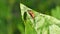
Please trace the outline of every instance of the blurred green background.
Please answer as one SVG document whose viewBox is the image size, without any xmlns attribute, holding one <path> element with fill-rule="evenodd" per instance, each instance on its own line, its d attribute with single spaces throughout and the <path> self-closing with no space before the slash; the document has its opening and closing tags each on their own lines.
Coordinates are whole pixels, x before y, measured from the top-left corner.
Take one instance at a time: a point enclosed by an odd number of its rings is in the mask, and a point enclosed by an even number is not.
<svg viewBox="0 0 60 34">
<path fill-rule="evenodd" d="M 22 19 L 20 7 L 20 3 L 22 3 L 28 7 L 34 10 L 43 14 L 45 14 L 55 17 L 55 18 L 60 19 L 60 0 L 0 0 L 0 34 L 24 34 L 24 28 L 25 30 L 24 21 Z"/>
</svg>

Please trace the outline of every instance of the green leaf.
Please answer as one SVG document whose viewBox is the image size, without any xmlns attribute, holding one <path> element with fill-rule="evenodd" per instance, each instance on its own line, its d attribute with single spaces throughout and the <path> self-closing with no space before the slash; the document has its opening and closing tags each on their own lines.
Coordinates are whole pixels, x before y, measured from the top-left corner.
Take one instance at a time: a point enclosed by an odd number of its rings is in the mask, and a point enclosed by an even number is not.
<svg viewBox="0 0 60 34">
<path fill-rule="evenodd" d="M 52 16 L 58 18 L 56 19 L 60 19 L 60 6 L 56 6 L 56 8 L 51 10 Z"/>
<path fill-rule="evenodd" d="M 42 14 L 35 11 L 29 8 L 24 5 L 22 3 L 20 3 L 20 7 L 21 7 L 22 18 L 24 20 L 24 24 L 25 24 L 25 34 L 52 34 L 53 33 L 53 34 L 59 34 L 60 32 L 59 31 L 60 31 L 60 20 L 59 20 L 53 17 L 48 15 Z M 34 13 L 35 17 L 34 19 L 31 17 L 27 10 L 32 10 L 32 12 Z M 25 21 L 23 17 L 24 17 L 24 12 L 26 12 L 27 13 L 27 16 L 26 16 L 27 17 Z M 51 25 L 54 25 L 54 26 Z M 53 27 L 53 30 L 52 27 Z M 54 28 L 55 27 L 55 29 Z M 56 30 L 55 30 L 56 29 Z M 56 32 L 57 31 L 57 32 Z"/>
</svg>

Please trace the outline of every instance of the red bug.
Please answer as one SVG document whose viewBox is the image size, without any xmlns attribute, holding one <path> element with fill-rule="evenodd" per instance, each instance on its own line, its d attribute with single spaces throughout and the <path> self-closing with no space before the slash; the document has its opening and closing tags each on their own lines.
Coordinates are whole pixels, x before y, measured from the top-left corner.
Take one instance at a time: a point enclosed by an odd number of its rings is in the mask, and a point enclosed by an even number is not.
<svg viewBox="0 0 60 34">
<path fill-rule="evenodd" d="M 28 12 L 33 19 L 35 16 L 33 12 L 31 11 L 33 10 L 28 10 Z"/>
</svg>

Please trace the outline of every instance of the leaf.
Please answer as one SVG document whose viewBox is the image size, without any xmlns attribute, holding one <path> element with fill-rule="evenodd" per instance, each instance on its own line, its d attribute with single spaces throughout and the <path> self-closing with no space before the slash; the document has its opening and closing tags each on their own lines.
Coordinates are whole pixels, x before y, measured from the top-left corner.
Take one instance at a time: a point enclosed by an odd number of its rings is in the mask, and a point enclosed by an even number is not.
<svg viewBox="0 0 60 34">
<path fill-rule="evenodd" d="M 27 16 L 26 16 L 27 18 L 26 18 L 26 21 L 24 21 L 24 24 L 25 24 L 25 34 L 51 34 L 52 32 L 53 34 L 57 33 L 56 34 L 59 34 L 60 32 L 59 32 L 60 30 L 56 32 L 56 30 L 54 28 L 51 30 L 51 29 L 53 26 L 50 25 L 54 25 L 55 28 L 57 26 L 58 28 L 56 28 L 57 30 L 60 29 L 60 20 L 57 19 L 51 16 L 39 13 L 25 6 L 25 5 L 23 5 L 22 3 L 20 3 L 20 7 L 21 7 L 22 18 L 24 20 L 24 18 L 23 18 L 24 16 L 23 15 L 24 15 L 24 12 L 26 12 L 27 13 Z M 34 19 L 31 17 L 27 10 L 32 10 L 33 13 L 34 13 L 35 17 Z M 53 31 L 53 32 L 50 31 Z M 57 25 L 55 26 L 55 25 Z M 54 33 L 53 33 L 54 32 Z"/>
<path fill-rule="evenodd" d="M 56 6 L 56 8 L 51 10 L 52 16 L 58 18 L 56 19 L 60 19 L 60 6 Z"/>
</svg>

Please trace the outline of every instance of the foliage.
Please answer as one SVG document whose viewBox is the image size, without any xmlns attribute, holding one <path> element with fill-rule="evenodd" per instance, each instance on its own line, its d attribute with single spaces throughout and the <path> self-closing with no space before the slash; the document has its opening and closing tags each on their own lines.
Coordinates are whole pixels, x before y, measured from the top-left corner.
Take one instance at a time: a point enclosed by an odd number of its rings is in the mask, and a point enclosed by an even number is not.
<svg viewBox="0 0 60 34">
<path fill-rule="evenodd" d="M 26 18 L 27 16 L 26 20 L 23 19 L 23 17 L 22 18 L 25 22 L 24 25 L 25 23 L 25 34 L 55 34 L 53 33 L 58 34 L 59 34 L 60 28 L 60 20 L 57 20 L 56 18 L 46 15 L 39 13 L 23 5 L 23 4 L 19 4 L 21 5 L 21 10 L 22 16 L 23 16 L 25 11 L 27 14 Z M 35 18 L 34 19 L 29 15 L 28 10 L 32 10 L 32 11 L 35 15 Z"/>
<path fill-rule="evenodd" d="M 60 5 L 59 7 L 60 3 L 60 0 L 0 0 L 0 34 L 60 34 L 60 20 L 57 19 L 60 19 L 60 15 L 59 17 L 60 13 Z M 33 14 L 34 14 L 34 18 L 32 18 L 32 17 L 28 12 L 28 10 L 32 10 Z M 23 3 L 23 4 L 22 5 L 22 3 Z M 25 5 L 26 5 L 26 6 L 25 7 Z M 47 15 L 46 16 L 46 14 L 47 14 Z M 50 15 L 51 15 L 51 16 L 50 17 Z"/>
<path fill-rule="evenodd" d="M 60 20 L 60 6 L 55 7 L 57 8 L 51 10 L 51 12 L 52 16 Z"/>
</svg>

